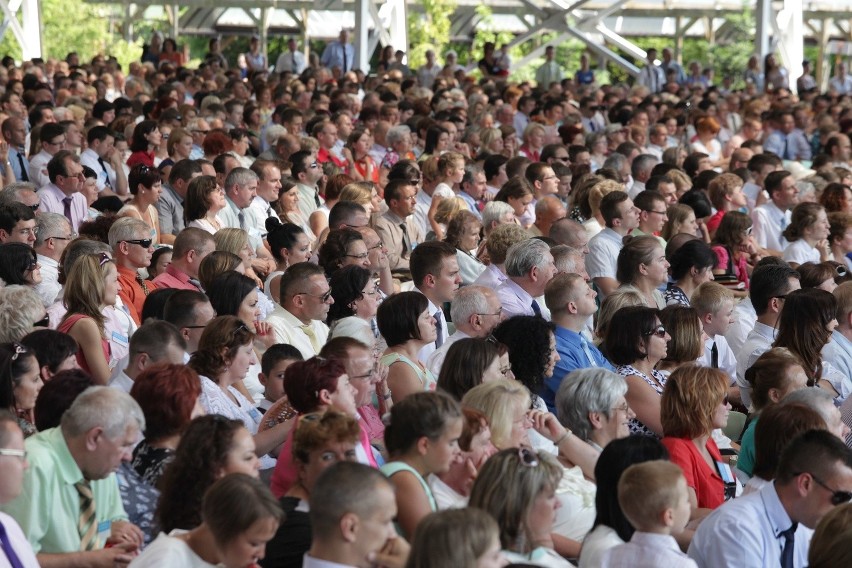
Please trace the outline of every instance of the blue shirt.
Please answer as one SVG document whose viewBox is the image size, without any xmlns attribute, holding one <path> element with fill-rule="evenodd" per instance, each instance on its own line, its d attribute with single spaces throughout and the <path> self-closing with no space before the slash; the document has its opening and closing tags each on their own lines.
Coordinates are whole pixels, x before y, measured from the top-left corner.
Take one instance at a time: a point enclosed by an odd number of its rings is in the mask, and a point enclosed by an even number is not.
<svg viewBox="0 0 852 568">
<path fill-rule="evenodd" d="M 29 173 L 29 162 L 26 156 L 16 148 L 10 147 L 8 151 L 8 158 L 13 172 L 17 181 L 22 181 L 21 170 L 21 163 L 23 163 L 23 169 L 27 172 L 28 180 L 32 181 L 32 178 Z M 22 162 L 18 159 L 19 154 L 23 158 Z"/>
<path fill-rule="evenodd" d="M 792 526 L 792 520 L 780 501 L 774 483 L 769 483 L 762 490 L 726 502 L 702 521 L 691 542 L 688 553 L 700 568 L 758 568 L 779 566 L 785 539 L 779 534 Z M 794 556 L 794 568 L 804 568 L 807 564 L 808 549 L 812 531 L 800 523 L 795 533 Z"/>
<path fill-rule="evenodd" d="M 546 379 L 541 396 L 550 411 L 555 413 L 555 396 L 562 381 L 567 374 L 577 369 L 588 368 L 592 366 L 582 345 L 583 337 L 578 333 L 557 325 L 554 333 L 557 351 L 561 359 L 556 364 L 552 376 Z M 611 370 L 615 369 L 591 341 L 586 340 L 596 366 Z"/>
</svg>

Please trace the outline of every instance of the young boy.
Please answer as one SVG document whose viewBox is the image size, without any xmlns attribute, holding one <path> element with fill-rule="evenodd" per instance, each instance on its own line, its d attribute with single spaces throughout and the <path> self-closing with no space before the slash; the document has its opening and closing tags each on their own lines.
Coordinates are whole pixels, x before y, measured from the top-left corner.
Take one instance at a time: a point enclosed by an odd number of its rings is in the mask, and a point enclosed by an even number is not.
<svg viewBox="0 0 852 568">
<path fill-rule="evenodd" d="M 708 188 L 708 196 L 713 206 L 717 211 L 706 223 L 709 234 L 713 237 L 724 215 L 729 211 L 735 211 L 748 206 L 747 198 L 743 190 L 743 181 L 738 175 L 727 173 L 717 177 L 710 182 Z"/>
<path fill-rule="evenodd" d="M 266 350 L 261 359 L 261 371 L 258 375 L 259 382 L 265 387 L 264 398 L 258 405 L 258 410 L 264 414 L 269 408 L 285 395 L 283 385 L 284 373 L 291 364 L 297 361 L 302 361 L 303 357 L 298 349 L 288 344 L 275 344 Z"/>
<path fill-rule="evenodd" d="M 697 564 L 680 550 L 674 536 L 681 533 L 689 521 L 691 511 L 686 482 L 681 470 L 677 465 L 667 461 L 655 460 L 632 465 L 624 471 L 618 483 L 618 501 L 626 518 L 636 529 L 629 542 L 617 545 L 604 553 L 602 566 L 609 568 L 697 568 Z"/>
<path fill-rule="evenodd" d="M 703 355 L 695 362 L 699 365 L 721 369 L 727 373 L 730 381 L 729 396 L 734 403 L 741 403 L 739 388 L 735 383 L 736 375 L 737 361 L 724 336 L 728 328 L 733 321 L 731 315 L 733 311 L 735 298 L 732 292 L 720 284 L 712 281 L 708 281 L 701 284 L 695 291 L 690 301 L 691 305 L 698 313 L 706 337 Z"/>
</svg>

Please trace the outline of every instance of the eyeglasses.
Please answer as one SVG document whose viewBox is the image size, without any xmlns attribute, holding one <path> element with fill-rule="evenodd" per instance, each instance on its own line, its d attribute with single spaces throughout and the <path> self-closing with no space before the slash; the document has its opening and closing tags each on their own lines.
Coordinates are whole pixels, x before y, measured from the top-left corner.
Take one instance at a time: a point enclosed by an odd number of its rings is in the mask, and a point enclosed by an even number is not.
<svg viewBox="0 0 852 568">
<path fill-rule="evenodd" d="M 845 267 L 841 266 L 837 266 L 836 268 L 836 272 L 839 277 L 844 277 L 848 274 L 848 270 Z"/>
<path fill-rule="evenodd" d="M 664 338 L 666 334 L 666 330 L 665 329 L 661 324 L 654 329 L 649 332 L 644 333 L 646 336 L 655 335 L 661 338 Z"/>
<path fill-rule="evenodd" d="M 99 258 L 99 266 L 102 267 L 107 263 L 111 261 L 112 260 L 110 256 L 108 254 L 104 253 L 100 253 Z"/>
<path fill-rule="evenodd" d="M 35 227 L 22 228 L 17 232 L 22 236 L 33 235 L 31 236 L 36 237 L 38 235 L 39 231 L 39 227 L 35 226 Z"/>
<path fill-rule="evenodd" d="M 154 239 L 140 239 L 128 240 L 122 241 L 129 244 L 133 244 L 141 246 L 146 249 L 151 247 Z"/>
<path fill-rule="evenodd" d="M 751 236 L 753 231 L 753 227 L 748 227 L 744 232 L 747 236 Z"/>
<path fill-rule="evenodd" d="M 831 503 L 836 506 L 852 501 L 852 492 L 834 490 L 813 474 L 809 473 L 810 476 L 823 488 L 832 493 L 831 498 Z"/>
<path fill-rule="evenodd" d="M 383 242 L 379 241 L 376 245 L 373 246 L 368 248 L 368 252 L 369 251 L 382 248 L 384 247 Z"/>
<path fill-rule="evenodd" d="M 72 233 L 71 235 L 67 237 L 57 236 L 46 237 L 45 240 L 51 239 L 58 240 L 65 240 L 69 241 L 74 239 L 78 237 L 78 233 Z"/>
<path fill-rule="evenodd" d="M 33 212 L 37 212 L 40 206 L 40 201 L 39 203 L 32 205 L 29 206 L 30 208 Z"/>
<path fill-rule="evenodd" d="M 319 164 L 316 162 L 314 162 L 310 164 L 309 163 L 308 168 L 313 169 L 315 169 L 319 167 Z"/>
<path fill-rule="evenodd" d="M 366 252 L 361 254 L 355 255 L 346 254 L 345 257 L 349 258 L 353 258 L 361 260 L 367 259 L 369 255 L 370 254 Z"/>
<path fill-rule="evenodd" d="M 40 267 L 39 263 L 36 259 L 32 259 L 29 263 L 27 267 L 26 271 L 31 272 L 35 270 Z"/>
<path fill-rule="evenodd" d="M 478 313 L 475 315 L 484 316 L 502 316 L 503 311 L 503 307 L 501 305 L 495 313 Z"/>
<path fill-rule="evenodd" d="M 16 457 L 23 461 L 27 459 L 28 454 L 26 450 L 18 450 L 14 449 L 0 448 L 0 456 L 5 456 Z"/>
<path fill-rule="evenodd" d="M 66 144 L 67 139 L 63 139 L 59 141 L 54 141 L 50 142 L 46 141 L 42 142 L 43 145 L 57 146 L 61 146 L 65 144 Z"/>
<path fill-rule="evenodd" d="M 377 285 L 370 291 L 364 292 L 365 295 L 374 296 L 379 293 L 379 286 Z"/>
<path fill-rule="evenodd" d="M 533 468 L 539 466 L 539 461 L 537 453 L 529 448 L 525 447 L 520 447 L 518 450 L 518 454 L 521 464 L 527 467 Z"/>
<path fill-rule="evenodd" d="M 628 403 L 625 402 L 622 406 L 612 407 L 611 410 L 616 411 L 620 411 L 626 414 L 628 413 L 630 409 Z"/>
<path fill-rule="evenodd" d="M 192 130 L 193 133 L 197 133 L 206 135 L 211 131 L 209 130 L 205 130 L 196 129 Z"/>
<path fill-rule="evenodd" d="M 331 297 L 331 290 L 328 290 L 327 292 L 320 296 L 315 295 L 308 293 L 298 293 L 294 294 L 294 296 L 299 295 L 307 295 L 311 297 L 316 298 L 321 300 L 321 303 L 326 303 Z"/>
<path fill-rule="evenodd" d="M 33 323 L 33 327 L 48 327 L 49 325 L 50 317 L 49 319 L 49 314 L 45 314 L 45 316 L 39 320 Z"/>
</svg>

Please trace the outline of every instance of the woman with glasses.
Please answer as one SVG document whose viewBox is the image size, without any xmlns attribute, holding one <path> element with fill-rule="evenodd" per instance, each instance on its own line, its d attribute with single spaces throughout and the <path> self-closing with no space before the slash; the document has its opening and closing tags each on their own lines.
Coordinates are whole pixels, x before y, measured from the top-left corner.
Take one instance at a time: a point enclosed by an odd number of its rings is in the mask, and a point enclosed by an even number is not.
<svg viewBox="0 0 852 568">
<path fill-rule="evenodd" d="M 630 431 L 632 435 L 641 435 L 661 437 L 663 433 L 660 411 L 660 398 L 667 380 L 666 376 L 655 368 L 667 353 L 667 343 L 671 338 L 661 323 L 656 309 L 643 306 L 624 307 L 614 315 L 613 320 L 619 324 L 608 326 L 602 349 L 609 361 L 616 365 L 616 372 L 625 378 L 628 388 L 625 399 L 637 417 L 630 420 Z"/>
<path fill-rule="evenodd" d="M 372 323 L 376 315 L 380 298 L 377 284 L 372 278 L 369 270 L 360 266 L 350 265 L 342 268 L 333 273 L 329 281 L 331 293 L 334 303 L 329 307 L 328 318 L 326 322 L 330 329 L 328 338 L 341 337 L 351 337 L 360 341 L 372 349 L 376 345 L 377 339 L 372 327 Z"/>
<path fill-rule="evenodd" d="M 41 266 L 38 262 L 36 253 L 31 246 L 16 242 L 0 243 L 0 277 L 6 285 L 22 285 L 30 287 L 34 287 L 42 282 L 40 270 Z"/>
<path fill-rule="evenodd" d="M 280 278 L 291 265 L 309 261 L 311 257 L 311 242 L 302 228 L 291 223 L 284 223 L 273 217 L 266 219 L 267 239 L 272 255 L 276 262 L 276 269 L 268 274 L 264 283 L 264 293 L 271 300 L 277 303 L 280 299 Z"/>
<path fill-rule="evenodd" d="M 682 365 L 694 363 L 704 353 L 704 341 L 707 337 L 703 332 L 702 325 L 697 310 L 680 304 L 666 306 L 658 315 L 663 326 L 671 338 L 668 342 L 666 356 L 658 363 L 657 368 L 663 375 L 668 376 Z"/>
<path fill-rule="evenodd" d="M 158 486 L 161 492 L 157 506 L 156 519 L 161 531 L 167 534 L 176 529 L 190 530 L 202 524 L 201 505 L 204 494 L 219 479 L 229 474 L 240 473 L 259 478 L 259 464 L 254 439 L 242 422 L 217 414 L 211 414 L 193 419 L 184 431 L 175 451 L 174 458 L 164 472 Z"/>
<path fill-rule="evenodd" d="M 321 473 L 337 462 L 346 461 L 357 461 L 356 452 L 360 437 L 358 421 L 353 417 L 334 411 L 329 411 L 322 414 L 310 414 L 303 416 L 294 429 L 292 448 L 293 458 L 298 470 L 298 480 L 279 500 L 285 515 L 284 520 L 273 538 L 267 544 L 264 564 L 281 568 L 301 568 L 304 554 L 309 550 L 312 540 L 312 533 L 309 515 L 311 491 Z"/>
<path fill-rule="evenodd" d="M 715 429 L 724 428 L 727 424 L 730 407 L 727 396 L 729 379 L 722 370 L 688 364 L 672 373 L 665 386 L 661 399 L 661 419 L 664 435 L 662 442 L 669 452 L 671 461 L 681 467 L 687 484 L 691 509 L 691 520 L 701 519 L 727 500 L 734 497 L 737 489 L 736 479 L 727 460 L 723 460 L 712 434 Z"/>
<path fill-rule="evenodd" d="M 356 391 L 342 361 L 335 358 L 313 357 L 307 360 L 294 362 L 285 370 L 284 390 L 292 409 L 296 414 L 296 425 L 308 415 L 330 411 L 338 412 L 353 418 L 357 416 Z M 298 480 L 298 464 L 294 462 L 294 456 L 292 448 L 294 434 L 291 429 L 279 454 L 279 458 L 271 478 L 271 489 L 276 496 L 280 497 L 290 490 Z M 357 461 L 376 467 L 376 462 L 365 428 L 359 424 L 359 442 L 356 448 Z"/>
<path fill-rule="evenodd" d="M 381 362 L 389 368 L 388 381 L 395 404 L 410 394 L 417 392 L 435 390 L 437 380 L 429 369 L 418 360 L 418 353 L 425 345 L 435 342 L 437 336 L 435 319 L 429 311 L 428 300 L 421 293 L 411 291 L 391 295 L 382 302 L 377 311 L 377 324 L 381 334 L 388 346 L 381 358 Z"/>
<path fill-rule="evenodd" d="M 474 256 L 479 246 L 482 223 L 476 215 L 469 211 L 461 210 L 452 217 L 447 226 L 445 241 L 457 249 L 457 258 L 463 285 L 471 285 L 485 269 L 485 265 Z"/>
<path fill-rule="evenodd" d="M 38 394 L 43 385 L 37 360 L 34 353 L 19 343 L 2 343 L 0 347 L 0 400 L 0 408 L 10 410 L 17 418 L 17 423 L 26 438 L 36 433 L 35 421 L 33 412 Z"/>
<path fill-rule="evenodd" d="M 830 232 L 830 226 L 825 209 L 820 204 L 806 202 L 798 204 L 793 210 L 790 223 L 784 230 L 782 235 L 789 243 L 783 252 L 783 258 L 794 267 L 807 262 L 819 262 L 828 260 L 831 256 L 831 250 L 828 239 Z"/>
<path fill-rule="evenodd" d="M 291 421 L 283 422 L 263 431 L 259 431 L 261 416 L 253 404 L 234 386 L 245 379 L 250 367 L 257 363 L 252 343 L 256 335 L 236 316 L 218 316 L 209 323 L 202 333 L 197 350 L 190 359 L 189 366 L 200 375 L 202 388 L 200 403 L 208 414 L 220 414 L 231 419 L 240 420 L 254 437 L 257 448 L 256 453 L 260 457 L 262 469 L 269 469 L 275 466 L 275 459 L 268 455 L 283 442 L 292 425 Z"/>
<path fill-rule="evenodd" d="M 200 176 L 191 180 L 188 186 L 184 207 L 184 220 L 187 227 L 197 227 L 214 234 L 223 227 L 217 217 L 218 213 L 226 207 L 225 191 L 218 185 L 214 176 Z"/>
<path fill-rule="evenodd" d="M 162 179 L 159 171 L 139 163 L 131 169 L 128 178 L 128 186 L 132 197 L 117 214 L 118 218 L 123 216 L 140 219 L 154 229 L 153 244 L 158 245 L 160 241 L 159 217 L 155 206 L 159 199 L 162 192 Z M 174 236 L 169 234 L 167 241 L 174 242 Z"/>
<path fill-rule="evenodd" d="M 142 164 L 151 168 L 155 168 L 155 152 L 159 147 L 162 141 L 162 136 L 159 130 L 157 122 L 152 120 L 144 120 L 135 126 L 130 145 L 131 154 L 127 161 L 127 165 L 132 168 L 138 164 Z"/>
<path fill-rule="evenodd" d="M 453 343 L 448 350 L 440 371 L 437 384 L 437 388 L 460 401 L 469 390 L 482 383 L 504 378 L 513 378 L 507 347 L 492 338 L 487 339 L 475 338 L 464 338 Z"/>
<path fill-rule="evenodd" d="M 57 327 L 57 331 L 66 333 L 76 340 L 80 348 L 77 353 L 77 361 L 81 369 L 91 374 L 96 384 L 106 385 L 111 375 L 111 345 L 106 337 L 104 308 L 115 305 L 119 287 L 118 280 L 118 271 L 114 263 L 105 253 L 82 256 L 72 264 L 65 282 L 63 298 L 67 311 Z"/>
<path fill-rule="evenodd" d="M 318 253 L 318 264 L 323 267 L 328 278 L 338 270 L 346 266 L 359 266 L 365 269 L 369 268 L 369 253 L 362 235 L 356 230 L 347 228 L 329 230 L 326 239 L 320 247 Z"/>
<path fill-rule="evenodd" d="M 659 309 L 665 308 L 666 303 L 658 288 L 668 282 L 668 270 L 670 266 L 659 240 L 655 236 L 641 236 L 625 237 L 625 243 L 618 255 L 617 262 L 616 278 L 621 284 L 619 289 L 636 290 L 642 295 L 645 305 Z"/>
<path fill-rule="evenodd" d="M 723 216 L 710 247 L 716 255 L 716 263 L 713 270 L 716 280 L 723 281 L 734 281 L 743 284 L 745 289 L 749 289 L 749 277 L 755 263 L 759 260 L 758 249 L 752 238 L 752 219 L 744 213 L 737 211 L 729 211 Z"/>
<path fill-rule="evenodd" d="M 837 301 L 834 295 L 820 289 L 810 288 L 790 292 L 784 298 L 783 310 L 776 326 L 777 330 L 773 347 L 785 347 L 800 359 L 807 378 L 808 386 L 818 386 L 827 390 L 839 406 L 852 392 L 852 380 L 828 362 L 823 360 L 822 350 L 831 340 L 834 329 L 838 326 L 837 317 Z"/>
<path fill-rule="evenodd" d="M 506 557 L 510 562 L 528 565 L 565 568 L 573 566 L 555 551 L 552 533 L 560 502 L 556 494 L 562 475 L 562 469 L 555 457 L 545 452 L 537 452 L 525 447 L 502 450 L 488 459 L 480 471 L 471 491 L 470 506 L 486 511 L 498 522 L 501 545 Z"/>
</svg>

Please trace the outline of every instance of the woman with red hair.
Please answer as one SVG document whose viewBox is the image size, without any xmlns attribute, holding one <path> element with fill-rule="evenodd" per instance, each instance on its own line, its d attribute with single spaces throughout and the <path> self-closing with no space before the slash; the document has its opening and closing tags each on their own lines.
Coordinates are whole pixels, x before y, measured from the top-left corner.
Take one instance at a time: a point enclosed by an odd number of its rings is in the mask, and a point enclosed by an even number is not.
<svg viewBox="0 0 852 568">
<path fill-rule="evenodd" d="M 212 129 L 205 137 L 202 146 L 206 159 L 212 162 L 217 156 L 233 150 L 233 141 L 228 133 L 221 129 Z"/>
<path fill-rule="evenodd" d="M 147 484 L 156 486 L 165 468 L 172 460 L 184 430 L 191 420 L 206 413 L 198 401 L 202 390 L 198 374 L 187 365 L 165 364 L 158 364 L 145 369 L 135 380 L 130 394 L 140 406 L 146 419 L 145 439 L 134 449 L 132 466 Z"/>
</svg>

